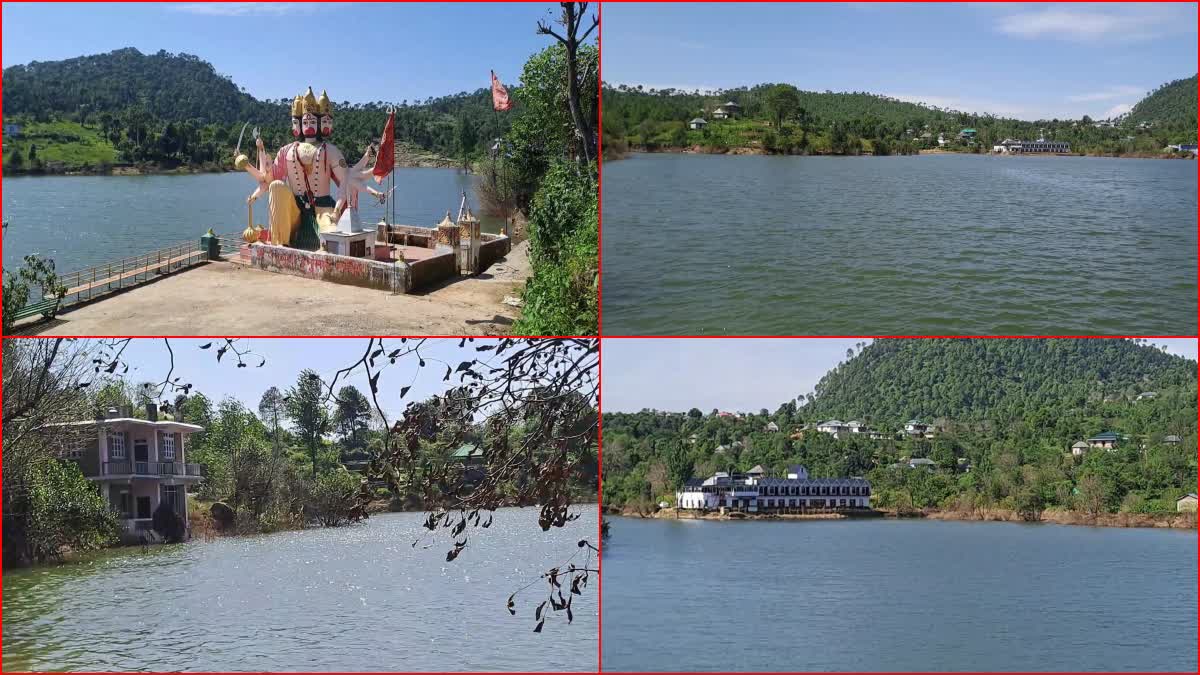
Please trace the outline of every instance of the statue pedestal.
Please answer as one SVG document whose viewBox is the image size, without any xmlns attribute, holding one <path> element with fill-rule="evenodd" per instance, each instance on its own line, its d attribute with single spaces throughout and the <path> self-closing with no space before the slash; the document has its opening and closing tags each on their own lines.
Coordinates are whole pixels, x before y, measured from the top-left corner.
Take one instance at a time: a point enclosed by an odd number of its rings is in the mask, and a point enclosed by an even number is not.
<svg viewBox="0 0 1200 675">
<path fill-rule="evenodd" d="M 335 230 L 317 233 L 327 253 L 358 258 L 373 258 L 376 231 L 367 230 L 356 232 L 344 232 Z"/>
</svg>

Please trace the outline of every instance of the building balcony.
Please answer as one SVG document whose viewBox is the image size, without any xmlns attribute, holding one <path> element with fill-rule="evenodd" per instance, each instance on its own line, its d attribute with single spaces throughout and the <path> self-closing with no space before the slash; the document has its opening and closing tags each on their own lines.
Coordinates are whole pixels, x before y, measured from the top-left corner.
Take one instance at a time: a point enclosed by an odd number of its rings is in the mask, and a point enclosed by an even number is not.
<svg viewBox="0 0 1200 675">
<path fill-rule="evenodd" d="M 101 463 L 101 476 L 169 477 L 189 477 L 198 479 L 203 477 L 203 466 L 199 464 L 175 462 L 116 461 Z"/>
</svg>

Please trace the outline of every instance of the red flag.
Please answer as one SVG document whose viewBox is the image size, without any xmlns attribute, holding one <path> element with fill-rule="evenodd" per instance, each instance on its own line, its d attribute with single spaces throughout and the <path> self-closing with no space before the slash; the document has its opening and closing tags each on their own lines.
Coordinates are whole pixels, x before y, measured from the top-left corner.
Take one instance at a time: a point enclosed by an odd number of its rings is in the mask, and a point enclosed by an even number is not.
<svg viewBox="0 0 1200 675">
<path fill-rule="evenodd" d="M 393 170 L 395 161 L 394 150 L 394 110 L 389 115 L 381 140 L 377 158 L 372 173 L 377 184 L 382 183 L 385 177 Z"/>
<path fill-rule="evenodd" d="M 507 90 L 496 76 L 493 70 L 491 73 L 493 104 L 495 111 L 504 111 L 509 110 L 512 106 Z"/>
</svg>

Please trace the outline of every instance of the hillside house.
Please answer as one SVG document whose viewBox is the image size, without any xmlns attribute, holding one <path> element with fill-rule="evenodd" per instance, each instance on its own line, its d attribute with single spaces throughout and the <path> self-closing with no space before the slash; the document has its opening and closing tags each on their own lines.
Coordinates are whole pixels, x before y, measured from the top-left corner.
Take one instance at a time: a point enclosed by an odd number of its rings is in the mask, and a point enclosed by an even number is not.
<svg viewBox="0 0 1200 675">
<path fill-rule="evenodd" d="M 922 438 L 931 439 L 936 435 L 937 429 L 934 425 L 925 423 L 913 418 L 904 424 L 903 433 L 914 438 Z"/>
<path fill-rule="evenodd" d="M 1190 493 L 1178 499 L 1176 503 L 1177 507 L 1177 512 L 1197 512 L 1197 493 Z"/>
<path fill-rule="evenodd" d="M 1150 391 L 1140 393 L 1135 399 L 1135 401 L 1154 400 L 1158 396 L 1157 392 Z"/>
<path fill-rule="evenodd" d="M 720 120 L 729 119 L 736 119 L 741 113 L 741 108 L 736 102 L 730 101 L 724 104 L 713 111 L 713 117 Z"/>
<path fill-rule="evenodd" d="M 927 458 L 913 458 L 889 465 L 889 469 L 924 469 L 931 472 L 937 468 L 936 462 Z"/>
<path fill-rule="evenodd" d="M 707 127 L 708 123 L 705 119 L 701 118 L 695 118 L 690 120 L 688 124 L 689 128 L 693 130 L 702 130 Z"/>
<path fill-rule="evenodd" d="M 63 457 L 78 464 L 84 476 L 96 485 L 99 492 L 120 516 L 122 528 L 121 537 L 125 542 L 137 541 L 152 529 L 153 514 L 164 503 L 188 525 L 187 488 L 203 480 L 202 465 L 186 462 L 185 450 L 189 435 L 204 430 L 202 426 L 171 420 L 160 420 L 156 404 L 147 404 L 146 419 L 133 418 L 130 409 L 111 408 L 94 420 L 65 423 L 54 426 L 82 427 L 84 431 L 78 444 L 64 449 Z"/>
<path fill-rule="evenodd" d="M 1122 439 L 1119 435 L 1113 432 L 1103 432 L 1085 440 L 1091 449 L 1104 449 L 1107 451 L 1115 451 Z"/>
<path fill-rule="evenodd" d="M 1170 445 L 1175 445 L 1180 444 L 1182 440 L 1180 436 L 1176 435 L 1166 435 L 1163 440 L 1164 443 Z"/>
<path fill-rule="evenodd" d="M 1085 441 L 1079 441 L 1070 446 L 1070 452 L 1073 456 L 1078 457 L 1085 455 L 1090 450 L 1091 446 Z"/>
<path fill-rule="evenodd" d="M 973 128 L 965 128 L 960 131 L 958 135 L 959 139 L 968 142 L 974 141 L 977 134 L 977 130 Z"/>
<path fill-rule="evenodd" d="M 850 430 L 849 426 L 844 422 L 835 419 L 819 423 L 816 428 L 818 432 L 829 434 L 836 438 L 840 438 L 842 434 L 847 434 Z"/>
</svg>

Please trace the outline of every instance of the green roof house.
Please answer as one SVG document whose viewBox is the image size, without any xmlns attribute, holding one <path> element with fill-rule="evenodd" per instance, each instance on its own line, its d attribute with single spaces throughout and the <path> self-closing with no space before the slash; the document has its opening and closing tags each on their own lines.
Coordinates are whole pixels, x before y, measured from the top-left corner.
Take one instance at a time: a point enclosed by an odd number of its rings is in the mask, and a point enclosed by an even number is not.
<svg viewBox="0 0 1200 675">
<path fill-rule="evenodd" d="M 1102 448 L 1110 451 L 1115 450 L 1118 444 L 1122 440 L 1119 435 L 1113 432 L 1104 432 L 1087 439 L 1088 445 L 1092 448 Z"/>
<path fill-rule="evenodd" d="M 456 449 L 451 455 L 451 459 L 465 463 L 482 463 L 485 454 L 484 450 L 475 444 L 467 443 Z"/>
</svg>

